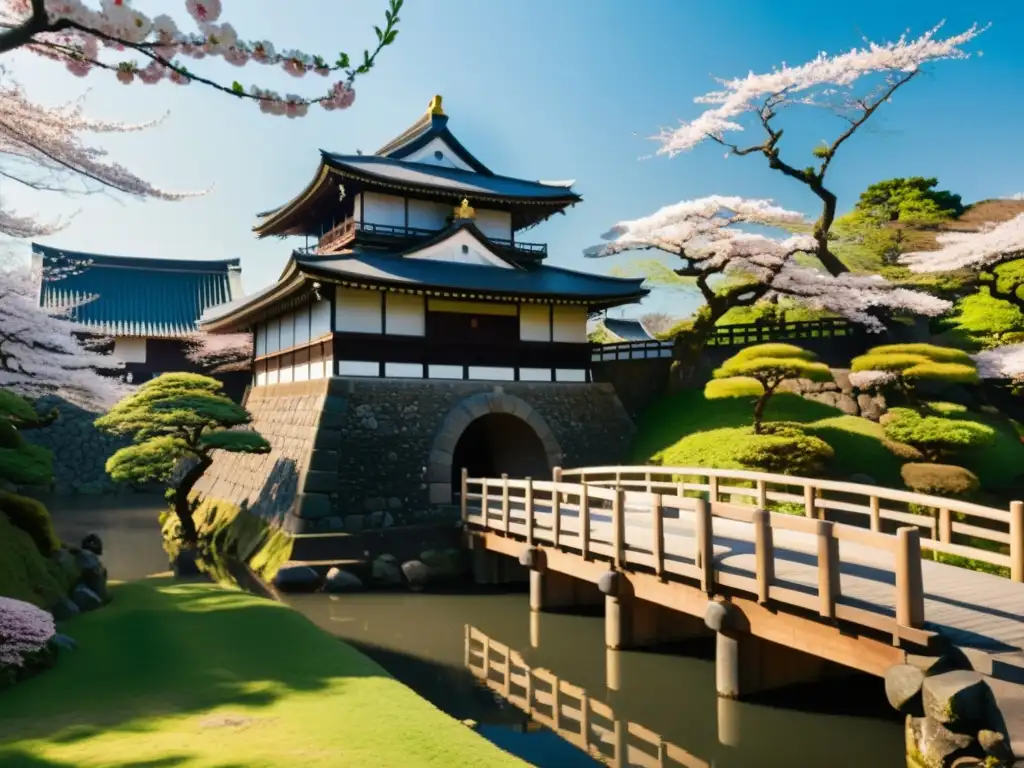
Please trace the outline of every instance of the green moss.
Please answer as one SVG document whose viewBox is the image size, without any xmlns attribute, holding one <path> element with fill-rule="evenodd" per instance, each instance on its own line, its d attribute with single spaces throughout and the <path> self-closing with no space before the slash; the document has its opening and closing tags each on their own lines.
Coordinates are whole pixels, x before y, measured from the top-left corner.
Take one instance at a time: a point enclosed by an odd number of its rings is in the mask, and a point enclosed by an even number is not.
<svg viewBox="0 0 1024 768">
<path fill-rule="evenodd" d="M 0 490 L 0 512 L 4 513 L 11 522 L 30 535 L 42 556 L 48 556 L 60 548 L 61 542 L 54 529 L 51 517 L 45 505 L 37 500 Z"/>
<path fill-rule="evenodd" d="M 70 578 L 55 561 L 43 556 L 30 535 L 14 525 L 5 514 L 0 513 L 0 596 L 22 600 L 47 609 L 68 592 L 71 585 Z"/>
</svg>

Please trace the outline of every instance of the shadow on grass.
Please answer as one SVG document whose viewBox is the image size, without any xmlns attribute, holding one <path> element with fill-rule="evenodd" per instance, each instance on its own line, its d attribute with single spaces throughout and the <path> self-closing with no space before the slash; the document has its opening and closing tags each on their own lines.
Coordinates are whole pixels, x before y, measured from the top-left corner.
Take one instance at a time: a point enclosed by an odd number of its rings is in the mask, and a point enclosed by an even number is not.
<svg viewBox="0 0 1024 768">
<path fill-rule="evenodd" d="M 4 768 L 79 768 L 75 763 L 52 760 L 21 750 L 0 751 Z M 114 762 L 106 763 L 105 768 L 173 768 L 190 764 L 195 758 L 190 755 L 181 754 L 150 760 L 131 760 L 127 762 Z M 210 768 L 248 768 L 242 763 L 222 763 Z"/>
<path fill-rule="evenodd" d="M 319 630 L 299 614 L 284 607 L 240 593 L 213 589 L 209 584 L 181 584 L 160 578 L 114 586 L 114 602 L 100 611 L 76 618 L 61 629 L 78 641 L 78 649 L 65 655 L 53 670 L 6 691 L 0 702 L 0 741 L 41 738 L 62 743 L 81 741 L 107 729 L 147 730 L 146 718 L 193 713 L 227 705 L 265 707 L 294 691 L 337 690 L 338 678 L 386 675 L 376 663 Z M 8 765 L 6 754 L 0 750 L 0 764 Z"/>
</svg>

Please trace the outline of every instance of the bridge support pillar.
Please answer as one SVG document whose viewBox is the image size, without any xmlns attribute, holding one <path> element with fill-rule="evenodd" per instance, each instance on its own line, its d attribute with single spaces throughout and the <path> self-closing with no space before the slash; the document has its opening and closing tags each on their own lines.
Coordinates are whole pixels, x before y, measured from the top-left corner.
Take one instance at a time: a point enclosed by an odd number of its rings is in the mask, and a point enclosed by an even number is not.
<svg viewBox="0 0 1024 768">
<path fill-rule="evenodd" d="M 547 569 L 543 551 L 536 548 L 528 548 L 520 555 L 519 564 L 529 569 L 530 599 L 530 611 L 554 611 L 586 606 L 595 606 L 601 604 L 602 597 L 593 584 L 572 577 L 565 574 Z"/>
<path fill-rule="evenodd" d="M 612 649 L 633 649 L 686 640 L 709 634 L 707 628 L 700 619 L 636 598 L 629 581 L 618 571 L 608 571 L 600 579 L 597 586 L 605 596 L 605 627 L 606 647 Z"/>
<path fill-rule="evenodd" d="M 802 683 L 815 682 L 834 675 L 840 668 L 824 659 L 758 638 L 747 631 L 745 618 L 740 610 L 728 603 L 716 601 L 709 603 L 704 622 L 716 633 L 716 689 L 719 696 L 732 699 L 740 699 L 760 693 Z"/>
<path fill-rule="evenodd" d="M 474 583 L 481 585 L 498 585 L 523 582 L 526 577 L 525 571 L 511 558 L 488 550 L 481 545 L 473 546 L 470 551 L 471 559 L 471 567 Z"/>
</svg>

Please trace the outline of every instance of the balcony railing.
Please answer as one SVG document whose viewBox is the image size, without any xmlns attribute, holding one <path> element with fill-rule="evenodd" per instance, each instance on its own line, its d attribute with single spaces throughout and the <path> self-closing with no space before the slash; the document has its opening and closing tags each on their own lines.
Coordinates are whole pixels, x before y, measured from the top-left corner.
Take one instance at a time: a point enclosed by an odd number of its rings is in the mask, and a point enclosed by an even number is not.
<svg viewBox="0 0 1024 768">
<path fill-rule="evenodd" d="M 315 251 L 324 254 L 334 253 L 348 246 L 358 238 L 378 241 L 382 240 L 405 241 L 420 239 L 435 235 L 442 230 L 363 222 L 353 219 L 349 219 L 332 228 L 321 237 Z M 488 237 L 491 243 L 516 255 L 544 258 L 547 253 L 547 244 L 531 243 L 519 242 L 508 239 Z"/>
</svg>

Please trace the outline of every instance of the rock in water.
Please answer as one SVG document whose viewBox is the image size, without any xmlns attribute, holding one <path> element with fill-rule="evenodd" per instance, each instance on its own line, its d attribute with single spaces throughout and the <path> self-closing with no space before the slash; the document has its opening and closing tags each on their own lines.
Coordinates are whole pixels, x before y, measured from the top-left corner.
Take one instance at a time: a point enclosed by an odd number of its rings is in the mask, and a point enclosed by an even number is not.
<svg viewBox="0 0 1024 768">
<path fill-rule="evenodd" d="M 61 597 L 50 609 L 50 611 L 56 621 L 64 621 L 72 618 L 81 612 L 77 604 L 67 597 Z"/>
<path fill-rule="evenodd" d="M 937 722 L 958 730 L 962 726 L 980 722 L 984 716 L 988 692 L 981 674 L 971 670 L 956 670 L 925 678 L 922 690 L 923 707 L 926 715 Z"/>
<path fill-rule="evenodd" d="M 904 664 L 891 666 L 886 672 L 884 679 L 886 696 L 891 706 L 902 714 L 922 715 L 922 710 L 921 693 L 925 678 L 924 672 L 915 666 Z"/>
<path fill-rule="evenodd" d="M 273 585 L 283 591 L 313 591 L 321 586 L 321 578 L 318 572 L 309 566 L 301 565 L 290 565 L 286 564 L 278 570 L 273 579 Z"/>
<path fill-rule="evenodd" d="M 360 590 L 363 586 L 362 582 L 357 576 L 337 567 L 332 567 L 328 572 L 324 584 L 324 588 L 326 592 L 334 593 Z"/>
<path fill-rule="evenodd" d="M 436 576 L 447 577 L 455 577 L 464 572 L 464 562 L 462 554 L 458 549 L 450 548 L 437 550 L 426 550 L 420 554 L 420 561 L 430 568 Z"/>
<path fill-rule="evenodd" d="M 1014 757 L 1005 735 L 1001 732 L 989 730 L 980 730 L 977 736 L 978 742 L 985 754 L 994 758 L 1001 763 L 1011 765 Z"/>
<path fill-rule="evenodd" d="M 402 570 L 397 559 L 393 555 L 387 554 L 382 554 L 375 559 L 372 564 L 371 572 L 373 580 L 386 585 L 396 585 L 402 583 Z"/>
<path fill-rule="evenodd" d="M 429 582 L 432 574 L 431 569 L 420 560 L 411 560 L 402 564 L 401 569 L 402 573 L 405 577 L 411 589 L 418 591 L 423 589 Z"/>
<path fill-rule="evenodd" d="M 96 533 L 88 533 L 83 539 L 81 543 L 81 549 L 92 553 L 98 556 L 103 555 L 103 544 L 101 539 Z"/>
<path fill-rule="evenodd" d="M 906 747 L 908 758 L 908 765 L 919 765 L 923 768 L 951 768 L 961 757 L 980 757 L 982 753 L 976 741 L 970 736 L 954 733 L 941 724 L 927 717 L 919 718 L 908 716 L 906 724 Z"/>
<path fill-rule="evenodd" d="M 94 592 L 83 584 L 78 584 L 72 590 L 70 594 L 70 598 L 79 609 L 83 612 L 94 610 L 102 606 L 103 602 L 101 598 Z"/>
</svg>

